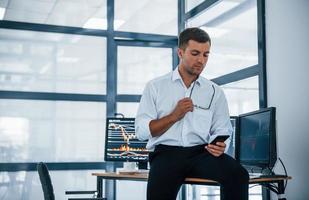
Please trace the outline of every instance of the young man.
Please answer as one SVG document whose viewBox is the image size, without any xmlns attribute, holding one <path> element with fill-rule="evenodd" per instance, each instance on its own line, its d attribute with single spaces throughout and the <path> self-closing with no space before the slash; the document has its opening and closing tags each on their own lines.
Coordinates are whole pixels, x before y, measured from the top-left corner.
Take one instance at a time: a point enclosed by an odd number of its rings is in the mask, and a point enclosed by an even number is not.
<svg viewBox="0 0 309 200">
<path fill-rule="evenodd" d="M 208 60 L 211 44 L 211 40 L 206 32 L 198 28 L 188 28 L 179 34 L 179 45 L 178 54 L 180 62 L 177 68 L 172 72 L 151 81 L 147 84 L 142 96 L 136 118 L 136 133 L 139 139 L 144 140 L 148 139 L 147 149 L 155 150 L 149 155 L 150 167 L 149 178 L 147 188 L 147 200 L 175 200 L 181 185 L 186 177 L 195 177 L 212 179 L 218 181 L 223 188 L 223 196 L 225 200 L 244 200 L 248 199 L 248 173 L 241 165 L 232 158 L 224 153 L 226 146 L 225 142 L 218 142 L 214 145 L 208 144 L 210 136 L 216 135 L 231 134 L 232 130 L 230 122 L 227 102 L 222 89 L 212 82 L 200 76 Z"/>
</svg>

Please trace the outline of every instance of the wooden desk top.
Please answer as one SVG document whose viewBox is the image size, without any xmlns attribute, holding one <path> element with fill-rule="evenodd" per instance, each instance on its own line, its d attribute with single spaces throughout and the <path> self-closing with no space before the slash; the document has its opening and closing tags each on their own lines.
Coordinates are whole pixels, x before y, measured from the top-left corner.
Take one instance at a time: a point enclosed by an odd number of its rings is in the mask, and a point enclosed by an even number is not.
<svg viewBox="0 0 309 200">
<path fill-rule="evenodd" d="M 106 173 L 92 173 L 93 176 L 101 177 L 105 179 L 109 179 L 126 180 L 136 180 L 147 181 L 148 179 L 148 173 L 140 173 L 142 174 L 136 173 L 130 173 L 122 174 L 114 172 L 108 172 Z"/>
<path fill-rule="evenodd" d="M 92 173 L 93 177 L 94 176 L 100 177 L 104 179 L 125 180 L 144 181 L 148 181 L 148 174 L 146 173 L 122 173 L 109 172 L 105 173 Z M 274 182 L 279 181 L 292 179 L 290 178 L 292 177 L 289 176 L 285 177 L 270 177 L 264 178 L 266 177 L 260 178 L 253 178 L 249 180 L 250 184 L 270 182 Z M 186 178 L 185 181 L 186 184 L 199 184 L 204 185 L 202 184 L 208 185 L 206 184 L 213 185 L 218 185 L 219 183 L 213 180 L 208 179 L 196 178 Z"/>
</svg>

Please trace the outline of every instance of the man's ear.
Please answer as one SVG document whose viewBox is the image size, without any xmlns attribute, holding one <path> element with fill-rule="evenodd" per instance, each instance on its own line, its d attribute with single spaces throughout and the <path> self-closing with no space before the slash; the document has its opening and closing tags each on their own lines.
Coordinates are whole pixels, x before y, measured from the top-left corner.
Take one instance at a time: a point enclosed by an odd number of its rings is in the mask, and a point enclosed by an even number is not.
<svg viewBox="0 0 309 200">
<path fill-rule="evenodd" d="M 182 59 L 184 53 L 183 49 L 179 48 L 178 49 L 178 55 L 179 59 Z"/>
</svg>

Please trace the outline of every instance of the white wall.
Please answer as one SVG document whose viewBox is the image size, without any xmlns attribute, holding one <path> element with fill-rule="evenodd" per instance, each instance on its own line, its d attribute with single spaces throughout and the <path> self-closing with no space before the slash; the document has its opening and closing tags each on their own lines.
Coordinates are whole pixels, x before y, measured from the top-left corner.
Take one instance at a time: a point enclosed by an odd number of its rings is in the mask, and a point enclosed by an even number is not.
<svg viewBox="0 0 309 200">
<path fill-rule="evenodd" d="M 309 73 L 309 0 L 266 0 L 266 35 L 267 67 L 268 101 L 268 105 L 277 107 L 278 146 L 280 156 L 286 165 L 288 172 L 293 178 L 288 184 L 286 194 L 288 199 L 297 200 L 305 200 L 309 198 L 309 166 L 309 83 L 308 79 Z M 281 172 L 282 167 L 277 162 L 277 167 L 276 171 Z"/>
</svg>

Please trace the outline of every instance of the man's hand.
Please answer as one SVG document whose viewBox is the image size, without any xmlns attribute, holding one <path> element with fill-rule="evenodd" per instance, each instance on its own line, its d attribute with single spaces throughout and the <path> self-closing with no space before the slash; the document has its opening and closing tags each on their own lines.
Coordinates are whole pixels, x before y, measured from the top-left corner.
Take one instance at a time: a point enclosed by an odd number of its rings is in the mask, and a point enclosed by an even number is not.
<svg viewBox="0 0 309 200">
<path fill-rule="evenodd" d="M 218 157 L 224 153 L 226 146 L 227 145 L 223 142 L 216 142 L 216 145 L 210 144 L 209 144 L 206 146 L 205 147 L 209 153 L 216 157 Z"/>
<path fill-rule="evenodd" d="M 191 111 L 192 113 L 193 109 L 193 104 L 191 99 L 187 97 L 185 98 L 184 98 L 178 101 L 178 102 L 173 112 L 172 113 L 172 114 L 175 118 L 177 121 L 183 118 L 187 112 Z"/>
<path fill-rule="evenodd" d="M 159 119 L 154 120 L 150 121 L 149 125 L 150 131 L 152 136 L 155 137 L 159 136 L 163 134 L 175 123 L 182 118 L 183 118 L 186 113 L 190 111 L 193 111 L 193 104 L 191 99 L 189 98 L 186 98 L 179 100 L 175 108 L 172 113 Z"/>
</svg>

